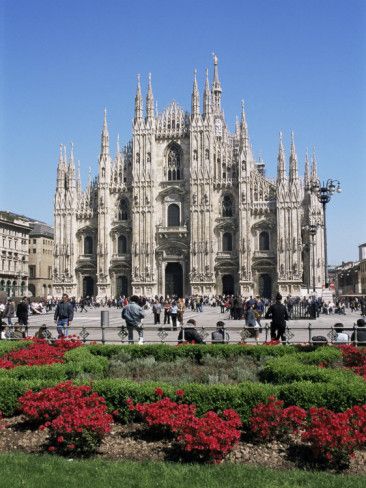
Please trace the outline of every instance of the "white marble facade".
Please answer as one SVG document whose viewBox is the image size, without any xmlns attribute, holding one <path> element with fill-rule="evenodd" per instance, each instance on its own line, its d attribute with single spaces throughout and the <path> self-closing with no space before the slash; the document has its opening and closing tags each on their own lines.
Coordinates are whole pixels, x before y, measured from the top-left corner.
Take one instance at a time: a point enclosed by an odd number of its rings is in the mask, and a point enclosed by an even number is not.
<svg viewBox="0 0 366 488">
<path fill-rule="evenodd" d="M 214 72 L 211 87 L 207 75 L 203 93 L 203 106 L 201 111 L 200 96 L 195 73 L 192 94 L 191 113 L 186 112 L 174 101 L 160 114 L 156 114 L 150 75 L 144 111 L 139 77 L 136 91 L 132 141 L 121 150 L 118 142 L 115 159 L 111 157 L 106 112 L 102 132 L 98 176 L 93 179 L 90 175 L 86 190 L 82 189 L 79 171 L 75 170 L 73 148 L 68 156 L 64 147 L 60 147 L 54 210 L 55 222 L 54 291 L 57 296 L 65 291 L 74 296 L 116 297 L 120 294 L 169 295 L 240 293 L 246 296 L 257 294 L 271 296 L 278 290 L 285 294 L 299 295 L 312 282 L 314 273 L 317 288 L 324 283 L 322 229 L 318 227 L 313 246 L 305 226 L 311 223 L 322 224 L 322 207 L 310 191 L 311 181 L 317 178 L 316 160 L 313 155 L 311 169 L 306 155 L 304 176 L 300 178 L 294 138 L 292 134 L 288 172 L 282 138 L 280 134 L 276 181 L 265 177 L 263 162 L 253 157 L 243 103 L 240 120 L 236 120 L 235 133 L 229 133 L 221 104 L 222 89 L 218 71 L 218 60 L 214 55 Z"/>
</svg>

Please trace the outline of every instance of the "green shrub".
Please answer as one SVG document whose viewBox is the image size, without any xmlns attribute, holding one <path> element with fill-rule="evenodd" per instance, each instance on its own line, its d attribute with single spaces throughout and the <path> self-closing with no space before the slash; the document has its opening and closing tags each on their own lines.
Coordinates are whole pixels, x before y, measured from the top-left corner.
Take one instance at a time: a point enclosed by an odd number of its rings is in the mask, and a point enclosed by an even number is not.
<svg viewBox="0 0 366 488">
<path fill-rule="evenodd" d="M 283 347 L 227 345 L 174 347 L 166 345 L 127 346 L 123 345 L 91 345 L 68 351 L 65 355 L 65 363 L 44 366 L 20 367 L 9 370 L 0 370 L 0 410 L 6 415 L 12 415 L 17 412 L 17 398 L 30 388 L 35 390 L 54 385 L 66 379 L 73 379 L 79 383 L 87 383 L 93 377 L 93 388 L 106 399 L 111 410 L 120 409 L 126 420 L 130 415 L 125 401 L 130 397 L 136 402 L 147 402 L 155 400 L 154 389 L 160 385 L 169 397 L 174 398 L 178 384 L 168 385 L 161 381 L 150 381 L 139 383 L 130 380 L 106 378 L 110 366 L 109 359 L 113 357 L 121 362 L 138 361 L 153 369 L 163 365 L 167 372 L 174 361 L 184 363 L 187 359 L 202 365 L 213 364 L 219 365 L 223 359 L 231 358 L 238 369 L 229 372 L 245 379 L 245 361 L 265 363 L 261 376 L 265 383 L 247 381 L 234 385 L 189 383 L 182 385 L 185 391 L 185 401 L 195 403 L 199 414 L 212 410 L 219 412 L 227 408 L 232 408 L 238 411 L 243 421 L 247 420 L 253 406 L 264 401 L 271 395 L 275 395 L 284 401 L 286 405 L 297 405 L 301 407 L 322 406 L 337 411 L 342 411 L 355 405 L 366 403 L 366 383 L 363 378 L 345 370 L 329 368 L 320 368 L 316 365 L 321 363 L 332 366 L 340 360 L 340 350 L 333 347 L 314 348 L 310 346 L 304 347 L 289 346 Z M 22 340 L 17 343 L 4 341 L 0 346 L 0 351 L 8 351 L 14 348 L 27 346 Z M 216 378 L 212 377 L 211 382 L 215 384 Z"/>
<path fill-rule="evenodd" d="M 144 347 L 136 345 L 101 345 L 90 345 L 86 347 L 95 355 L 109 358 L 125 351 L 132 359 L 150 356 L 154 357 L 158 361 L 174 361 L 180 357 L 189 357 L 199 362 L 207 355 L 225 358 L 243 356 L 251 356 L 257 359 L 268 356 L 277 357 L 296 353 L 300 349 L 296 346 L 279 347 L 272 347 L 260 345 L 190 345 L 179 346 L 161 345 L 144 345 Z"/>
<path fill-rule="evenodd" d="M 18 340 L 0 340 L 0 357 L 1 357 L 9 352 L 13 350 L 25 348 L 31 343 L 30 341 Z"/>
</svg>

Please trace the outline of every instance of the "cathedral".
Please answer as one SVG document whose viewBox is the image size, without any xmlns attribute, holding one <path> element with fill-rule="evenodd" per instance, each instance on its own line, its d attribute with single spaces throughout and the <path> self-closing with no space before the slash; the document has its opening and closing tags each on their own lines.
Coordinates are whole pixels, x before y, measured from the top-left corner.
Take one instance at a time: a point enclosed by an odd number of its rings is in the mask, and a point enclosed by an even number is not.
<svg viewBox="0 0 366 488">
<path fill-rule="evenodd" d="M 132 140 L 122 149 L 118 140 L 115 158 L 111 154 L 106 111 L 102 130 L 98 174 L 95 178 L 89 177 L 86 189 L 82 188 L 80 170 L 75 168 L 73 147 L 68 155 L 64 146 L 60 146 L 54 207 L 55 235 L 53 278 L 55 297 L 65 292 L 72 296 L 116 297 L 121 295 L 170 296 L 229 294 L 272 296 L 278 291 L 285 295 L 302 295 L 314 286 L 320 290 L 324 282 L 324 246 L 322 229 L 323 217 L 322 207 L 311 190 L 313 182 L 317 181 L 317 166 L 314 154 L 310 165 L 306 154 L 304 174 L 300 177 L 294 137 L 292 133 L 288 170 L 281 133 L 277 158 L 277 176 L 275 180 L 266 177 L 264 162 L 254 158 L 243 104 L 233 134 L 228 130 L 222 107 L 222 87 L 219 75 L 218 60 L 214 54 L 213 78 L 211 86 L 207 70 L 201 105 L 199 90 L 195 72 L 191 97 L 191 114 L 184 110 L 174 101 L 160 114 L 155 107 L 151 78 L 149 74 L 145 108 L 139 77 L 135 99 Z M 317 229 L 315 235 L 309 232 L 310 226 Z"/>
</svg>

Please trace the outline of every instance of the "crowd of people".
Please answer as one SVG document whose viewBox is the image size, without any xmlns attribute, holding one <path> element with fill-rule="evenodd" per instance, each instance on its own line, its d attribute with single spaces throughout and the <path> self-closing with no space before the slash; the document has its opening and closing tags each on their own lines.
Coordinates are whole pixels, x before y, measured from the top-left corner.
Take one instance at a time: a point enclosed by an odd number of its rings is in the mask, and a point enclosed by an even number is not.
<svg viewBox="0 0 366 488">
<path fill-rule="evenodd" d="M 125 295 L 115 299 L 97 300 L 93 297 L 75 298 L 64 294 L 61 299 L 48 298 L 41 302 L 31 301 L 25 297 L 16 305 L 13 299 L 9 298 L 5 304 L 0 304 L 1 338 L 20 338 L 25 336 L 28 330 L 29 315 L 53 312 L 59 338 L 67 336 L 75 313 L 86 313 L 92 308 L 109 308 L 114 307 L 122 310 L 122 317 L 126 324 L 129 343 L 133 341 L 133 330 L 137 331 L 140 345 L 143 343 L 143 321 L 146 310 L 151 309 L 155 325 L 159 327 L 163 325 L 175 330 L 180 330 L 177 342 L 204 342 L 196 330 L 197 321 L 191 317 L 184 325 L 184 315 L 187 310 L 201 314 L 205 307 L 218 307 L 228 320 L 242 320 L 249 336 L 257 342 L 262 331 L 261 319 L 271 319 L 271 339 L 285 341 L 286 323 L 299 308 L 311 318 L 315 318 L 322 314 L 345 314 L 347 308 L 352 312 L 361 312 L 361 316 L 366 316 L 366 300 L 361 297 L 339 298 L 325 303 L 320 297 L 312 296 L 299 298 L 289 295 L 282 301 L 282 296 L 278 293 L 274 301 L 256 296 L 244 297 L 231 295 L 203 296 L 192 296 L 184 298 L 156 296 L 151 298 L 134 295 L 128 299 Z M 213 343 L 221 343 L 229 341 L 224 321 L 219 320 L 211 338 Z M 343 324 L 338 321 L 335 325 L 337 342 L 346 342 L 346 334 L 349 341 L 355 341 L 343 329 Z M 364 319 L 360 319 L 356 324 L 362 328 Z"/>
</svg>

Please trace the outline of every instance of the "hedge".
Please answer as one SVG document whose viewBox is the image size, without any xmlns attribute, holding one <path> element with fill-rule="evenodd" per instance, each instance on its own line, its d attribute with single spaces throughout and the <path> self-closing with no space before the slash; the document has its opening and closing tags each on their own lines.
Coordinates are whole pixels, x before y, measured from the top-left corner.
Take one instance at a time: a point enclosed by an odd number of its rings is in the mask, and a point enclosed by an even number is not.
<svg viewBox="0 0 366 488">
<path fill-rule="evenodd" d="M 140 346 L 112 345 L 90 345 L 68 351 L 65 355 L 65 363 L 46 366 L 20 367 L 9 370 L 0 370 L 0 411 L 9 416 L 18 412 L 17 398 L 29 389 L 38 390 L 45 387 L 52 386 L 67 379 L 75 379 L 79 383 L 89 383 L 91 374 L 93 379 L 92 388 L 105 397 L 111 410 L 120 410 L 122 418 L 127 420 L 130 414 L 126 406 L 126 398 L 131 398 L 136 402 L 148 402 L 156 399 L 154 391 L 157 386 L 161 386 L 168 397 L 175 398 L 176 387 L 158 382 L 137 383 L 130 380 L 105 378 L 108 372 L 108 359 L 122 351 L 126 351 L 132 358 L 152 356 L 158 361 L 172 361 L 181 356 L 192 357 L 198 362 L 207 354 L 214 356 L 229 356 L 250 355 L 258 358 L 271 356 L 261 373 L 264 383 L 245 382 L 235 385 L 217 385 L 185 384 L 183 388 L 185 392 L 185 401 L 196 404 L 198 413 L 202 414 L 208 410 L 221 411 L 227 408 L 233 408 L 239 412 L 243 421 L 247 420 L 253 406 L 273 395 L 279 396 L 287 405 L 296 405 L 306 408 L 313 406 L 323 406 L 336 411 L 342 411 L 356 404 L 366 404 L 366 382 L 352 372 L 329 368 L 320 368 L 315 365 L 323 363 L 332 365 L 341 359 L 340 350 L 333 347 L 307 348 L 305 352 L 298 352 L 304 349 L 294 346 L 282 347 L 227 345 L 199 346 L 200 345 L 175 347 L 163 345 Z"/>
<path fill-rule="evenodd" d="M 143 347 L 136 345 L 89 345 L 87 346 L 94 355 L 103 356 L 109 358 L 123 351 L 128 352 L 132 359 L 139 358 L 144 358 L 148 356 L 153 356 L 156 361 L 174 361 L 180 357 L 190 357 L 198 362 L 206 355 L 225 357 L 235 357 L 245 355 L 249 355 L 257 359 L 266 356 L 271 356 L 276 357 L 290 354 L 294 354 L 300 351 L 302 346 L 272 347 L 274 346 L 254 345 L 195 345 L 173 346 L 160 344 L 158 345 L 144 345 Z"/>
</svg>

